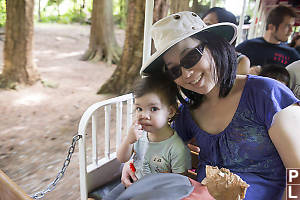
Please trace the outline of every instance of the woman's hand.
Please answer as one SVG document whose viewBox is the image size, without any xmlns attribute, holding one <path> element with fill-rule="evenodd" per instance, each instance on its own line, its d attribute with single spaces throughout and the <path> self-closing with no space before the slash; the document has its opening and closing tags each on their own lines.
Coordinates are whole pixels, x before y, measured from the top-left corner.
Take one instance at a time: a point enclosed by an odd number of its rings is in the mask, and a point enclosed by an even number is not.
<svg viewBox="0 0 300 200">
<path fill-rule="evenodd" d="M 188 143 L 187 145 L 190 150 L 195 152 L 198 153 L 200 152 L 200 148 L 197 146 L 196 139 L 194 138 L 192 138 Z"/>
<path fill-rule="evenodd" d="M 129 187 L 133 182 L 137 181 L 137 177 L 136 177 L 134 172 L 130 169 L 130 163 L 132 163 L 132 162 L 130 159 L 128 162 L 124 163 L 124 165 L 122 171 L 121 181 L 124 186 L 125 184 L 125 187 Z"/>
</svg>

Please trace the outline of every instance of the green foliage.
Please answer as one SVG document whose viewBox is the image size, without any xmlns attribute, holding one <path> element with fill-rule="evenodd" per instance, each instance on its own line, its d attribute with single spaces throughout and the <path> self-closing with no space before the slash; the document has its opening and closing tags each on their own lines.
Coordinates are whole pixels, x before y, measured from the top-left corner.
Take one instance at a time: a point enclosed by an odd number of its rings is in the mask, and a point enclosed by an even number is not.
<svg viewBox="0 0 300 200">
<path fill-rule="evenodd" d="M 92 5 L 92 0 L 39 0 L 39 1 L 35 1 L 35 19 L 40 21 L 38 22 L 43 22 L 50 23 L 48 22 L 58 23 L 62 23 L 66 24 L 71 23 L 86 23 L 88 19 L 91 15 Z M 40 6 L 39 8 L 39 3 L 40 1 Z M 39 19 L 39 15 L 40 13 L 40 17 Z"/>
<path fill-rule="evenodd" d="M 120 28 L 124 29 L 126 25 L 127 15 L 127 6 L 128 0 L 113 0 L 113 13 L 114 23 L 117 24 Z"/>
<path fill-rule="evenodd" d="M 246 12 L 246 15 L 251 16 L 249 17 L 253 18 L 255 5 L 255 0 L 249 0 Z"/>
<path fill-rule="evenodd" d="M 55 15 L 51 15 L 43 17 L 41 17 L 40 22 L 44 22 L 49 23 L 49 22 L 54 23 L 60 23 L 64 24 L 75 23 L 86 23 L 87 19 L 86 20 L 87 16 L 84 12 L 79 13 L 79 10 L 78 12 L 74 12 L 74 10 L 67 10 L 69 11 L 64 14 L 59 16 Z"/>
<path fill-rule="evenodd" d="M 66 24 L 71 23 L 89 23 L 92 11 L 92 0 L 35 0 L 35 19 L 45 23 L 62 23 Z M 114 22 L 117 26 L 121 28 L 125 28 L 126 24 L 127 16 L 127 6 L 128 0 L 113 0 L 113 16 Z M 38 6 L 40 1 L 40 12 L 38 12 L 39 6 Z M 40 13 L 40 19 L 38 19 L 38 13 Z M 6 1 L 4 0 L 0 0 L 1 1 Z"/>
<path fill-rule="evenodd" d="M 6 21 L 6 4 L 5 0 L 0 0 L 0 27 L 3 27 L 5 25 Z"/>
<path fill-rule="evenodd" d="M 54 88 L 58 88 L 59 84 L 48 80 L 41 80 L 42 85 L 45 87 Z"/>
<path fill-rule="evenodd" d="M 71 22 L 74 23 L 74 22 L 81 23 L 86 23 L 86 21 L 87 15 L 83 12 L 81 12 L 81 13 L 77 11 L 77 12 L 72 11 L 65 14 L 65 15 L 69 16 Z"/>
<path fill-rule="evenodd" d="M 61 4 L 63 0 L 48 0 L 47 5 L 50 6 L 56 4 L 56 5 L 60 5 Z"/>
</svg>

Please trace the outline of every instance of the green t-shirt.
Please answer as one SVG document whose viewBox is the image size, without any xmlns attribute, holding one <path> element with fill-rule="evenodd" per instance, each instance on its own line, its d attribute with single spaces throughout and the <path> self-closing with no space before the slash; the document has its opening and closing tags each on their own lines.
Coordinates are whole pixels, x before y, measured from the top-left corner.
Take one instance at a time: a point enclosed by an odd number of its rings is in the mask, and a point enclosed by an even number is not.
<svg viewBox="0 0 300 200">
<path fill-rule="evenodd" d="M 191 168 L 191 162 L 190 151 L 175 131 L 174 135 L 167 139 L 163 141 L 159 142 L 150 142 L 147 136 L 147 132 L 144 132 L 143 136 L 134 144 L 134 149 L 135 155 L 133 156 L 134 164 L 136 170 L 136 174 L 137 178 L 141 178 L 143 176 L 147 174 L 154 173 L 183 173 L 187 171 L 187 170 Z"/>
</svg>

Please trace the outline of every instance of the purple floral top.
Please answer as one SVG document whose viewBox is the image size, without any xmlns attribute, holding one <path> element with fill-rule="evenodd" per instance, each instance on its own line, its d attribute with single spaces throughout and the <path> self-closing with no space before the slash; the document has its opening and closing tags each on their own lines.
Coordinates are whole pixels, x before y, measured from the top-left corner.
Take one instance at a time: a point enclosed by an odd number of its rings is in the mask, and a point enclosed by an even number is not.
<svg viewBox="0 0 300 200">
<path fill-rule="evenodd" d="M 179 115 L 175 122 L 174 127 L 183 140 L 187 141 L 194 137 L 200 149 L 199 158 L 199 163 L 197 171 L 197 178 L 200 182 L 205 176 L 205 166 L 209 165 L 228 168 L 233 172 L 237 174 L 251 186 L 247 189 L 246 200 L 264 200 L 273 199 L 271 200 L 281 199 L 285 186 L 285 168 L 276 149 L 271 140 L 267 131 L 271 127 L 274 114 L 287 107 L 299 101 L 287 87 L 275 80 L 249 74 L 237 109 L 231 122 L 221 133 L 214 135 L 206 132 L 200 129 L 193 119 L 187 106 L 181 106 Z"/>
</svg>

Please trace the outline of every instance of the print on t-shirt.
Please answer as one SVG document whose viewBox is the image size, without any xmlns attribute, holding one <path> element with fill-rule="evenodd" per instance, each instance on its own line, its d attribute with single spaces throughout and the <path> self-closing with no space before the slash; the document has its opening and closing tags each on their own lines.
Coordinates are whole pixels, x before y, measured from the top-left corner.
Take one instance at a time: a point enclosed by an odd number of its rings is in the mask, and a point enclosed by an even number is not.
<svg viewBox="0 0 300 200">
<path fill-rule="evenodd" d="M 287 65 L 290 59 L 290 56 L 287 56 L 283 54 L 278 53 L 274 53 L 274 55 L 273 60 L 285 65 Z"/>
</svg>

